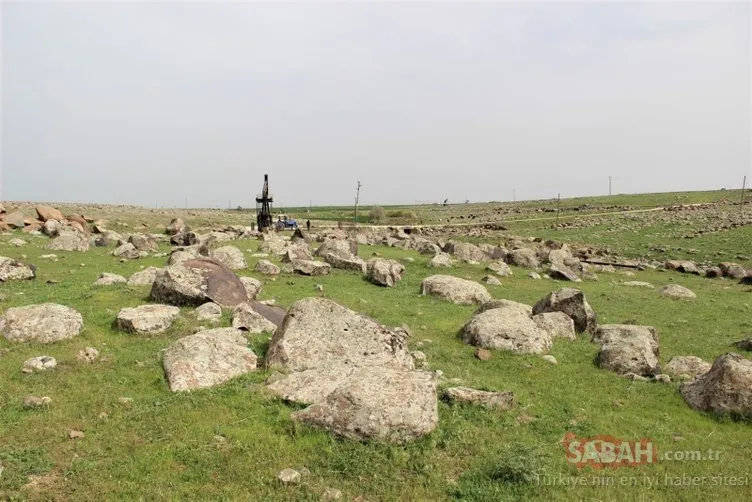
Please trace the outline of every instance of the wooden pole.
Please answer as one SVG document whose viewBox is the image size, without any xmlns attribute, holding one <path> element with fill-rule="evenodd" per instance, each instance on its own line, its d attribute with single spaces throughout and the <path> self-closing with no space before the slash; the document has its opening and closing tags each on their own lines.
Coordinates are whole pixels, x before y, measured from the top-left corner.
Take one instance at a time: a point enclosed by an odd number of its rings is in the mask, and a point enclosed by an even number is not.
<svg viewBox="0 0 752 502">
<path fill-rule="evenodd" d="M 355 202 L 355 226 L 357 226 L 358 209 L 359 195 L 359 191 L 362 185 L 361 185 L 360 181 L 357 181 L 356 195 Z"/>
<path fill-rule="evenodd" d="M 740 212 L 743 216 L 744 212 L 745 194 L 746 186 L 746 174 L 743 179 L 743 183 L 741 195 L 741 203 Z"/>
</svg>

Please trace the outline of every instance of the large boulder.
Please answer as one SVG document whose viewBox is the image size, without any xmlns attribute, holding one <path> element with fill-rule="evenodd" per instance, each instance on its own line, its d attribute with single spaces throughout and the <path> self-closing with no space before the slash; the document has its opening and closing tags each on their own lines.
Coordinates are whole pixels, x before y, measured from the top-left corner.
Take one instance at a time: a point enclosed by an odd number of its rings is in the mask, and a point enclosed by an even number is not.
<svg viewBox="0 0 752 502">
<path fill-rule="evenodd" d="M 570 268 L 562 264 L 551 264 L 549 271 L 549 275 L 552 279 L 559 280 L 575 282 L 582 282 L 582 279 Z"/>
<path fill-rule="evenodd" d="M 185 261 L 179 264 L 165 267 L 158 272 L 151 290 L 150 298 L 159 303 L 180 306 L 199 306 L 208 301 L 213 301 L 224 307 L 233 307 L 248 300 L 245 287 L 237 275 L 217 260 L 210 258 L 198 258 Z"/>
<path fill-rule="evenodd" d="M 266 363 L 268 367 L 278 367 L 293 372 L 285 378 L 273 383 L 269 386 L 286 399 L 309 404 L 322 399 L 344 380 L 354 367 L 388 367 L 404 370 L 413 370 L 413 360 L 406 348 L 404 333 L 387 329 L 375 321 L 325 298 L 305 298 L 295 303 L 289 310 L 282 327 L 274 334 L 267 354 Z"/>
<path fill-rule="evenodd" d="M 633 374 L 643 376 L 653 376 L 659 373 L 659 345 L 658 334 L 655 328 L 648 326 L 626 325 L 602 325 L 597 328 L 592 340 L 601 344 L 601 348 L 595 360 L 599 367 L 611 370 L 621 375 Z"/>
<path fill-rule="evenodd" d="M 244 255 L 242 251 L 236 247 L 230 245 L 215 249 L 211 252 L 211 256 L 223 264 L 228 268 L 232 270 L 237 270 L 246 269 L 248 266 Z"/>
<path fill-rule="evenodd" d="M 90 246 L 90 241 L 88 235 L 84 233 L 70 230 L 60 230 L 58 236 L 54 238 L 47 244 L 46 248 L 52 250 L 59 250 L 84 252 L 89 250 Z"/>
<path fill-rule="evenodd" d="M 265 275 L 269 275 L 274 276 L 279 275 L 281 271 L 280 267 L 269 261 L 265 259 L 259 259 L 254 269 L 255 271 Z"/>
<path fill-rule="evenodd" d="M 453 266 L 451 256 L 446 253 L 441 252 L 435 254 L 427 263 L 427 267 L 432 268 L 450 268 Z"/>
<path fill-rule="evenodd" d="M 156 334 L 164 332 L 169 328 L 180 313 L 180 309 L 176 306 L 148 304 L 133 308 L 125 308 L 121 309 L 117 317 L 117 324 L 120 329 L 129 333 L 138 334 Z"/>
<path fill-rule="evenodd" d="M 348 258 L 352 256 L 357 256 L 358 252 L 358 245 L 355 240 L 347 239 L 326 239 L 319 247 L 314 254 L 316 256 L 323 257 L 329 253 L 339 256 L 343 258 Z"/>
<path fill-rule="evenodd" d="M 299 274 L 311 276 L 320 276 L 329 274 L 331 267 L 328 263 L 314 260 L 297 260 L 292 262 L 293 270 Z"/>
<path fill-rule="evenodd" d="M 157 274 L 160 269 L 156 267 L 150 266 L 140 271 L 133 273 L 128 280 L 127 284 L 132 286 L 135 285 L 152 285 L 156 279 Z"/>
<path fill-rule="evenodd" d="M 484 286 L 476 282 L 452 276 L 444 275 L 433 275 L 426 278 L 422 281 L 422 294 L 426 294 L 447 300 L 453 303 L 463 305 L 480 304 L 491 301 L 492 297 Z"/>
<path fill-rule="evenodd" d="M 378 368 L 357 368 L 350 377 L 338 385 L 322 400 L 291 415 L 293 420 L 324 428 L 336 434 L 352 440 L 362 440 L 375 439 L 398 444 L 413 440 L 433 431 L 438 423 L 438 409 L 436 395 L 437 377 L 434 373 L 411 371 Z"/>
<path fill-rule="evenodd" d="M 520 248 L 512 250 L 508 253 L 507 258 L 508 262 L 514 265 L 522 267 L 535 269 L 539 267 L 540 263 L 536 253 L 534 250 L 527 248 Z"/>
<path fill-rule="evenodd" d="M 0 282 L 34 279 L 36 273 L 32 267 L 19 262 L 11 258 L 0 256 Z"/>
<path fill-rule="evenodd" d="M 7 340 L 14 342 L 29 342 L 50 343 L 71 338 L 79 334 L 83 327 L 83 319 L 80 313 L 67 306 L 51 303 L 46 303 L 19 307 L 13 307 L 6 310 L 0 320 L 0 331 Z"/>
<path fill-rule="evenodd" d="M 729 415 L 742 418 L 752 418 L 752 362 L 739 354 L 733 353 L 726 353 L 718 358 L 708 372 L 682 385 L 680 391 L 686 402 L 695 410 L 711 412 L 718 415 Z"/>
<path fill-rule="evenodd" d="M 667 363 L 663 369 L 663 373 L 682 379 L 690 379 L 707 373 L 711 368 L 711 364 L 696 356 L 675 356 Z"/>
<path fill-rule="evenodd" d="M 692 299 L 698 297 L 695 293 L 689 289 L 683 286 L 676 284 L 671 284 L 662 287 L 658 290 L 661 295 L 667 297 L 675 299 Z"/>
<path fill-rule="evenodd" d="M 50 237 L 54 237 L 58 236 L 60 231 L 61 227 L 59 220 L 51 219 L 47 219 L 41 229 L 42 233 Z"/>
<path fill-rule="evenodd" d="M 367 278 L 374 284 L 389 287 L 393 287 L 397 282 L 401 280 L 405 269 L 402 264 L 394 260 L 379 258 L 370 258 L 366 264 L 367 268 Z"/>
<path fill-rule="evenodd" d="M 538 314 L 546 312 L 562 312 L 566 314 L 574 320 L 576 330 L 579 332 L 587 332 L 594 333 L 597 325 L 597 317 L 595 313 L 588 303 L 584 293 L 580 290 L 572 288 L 563 288 L 549 294 L 538 302 L 533 308 L 533 314 Z"/>
<path fill-rule="evenodd" d="M 299 243 L 298 244 L 288 245 L 282 254 L 282 262 L 287 263 L 291 263 L 295 261 L 306 260 L 306 261 L 313 260 L 313 256 L 310 249 L 306 243 Z"/>
<path fill-rule="evenodd" d="M 247 346 L 248 342 L 240 330 L 233 328 L 216 328 L 179 339 L 166 349 L 163 363 L 171 392 L 187 391 L 211 387 L 222 384 L 236 377 L 257 370 L 257 356 Z"/>
<path fill-rule="evenodd" d="M 3 220 L 4 223 L 12 228 L 24 228 L 25 224 L 25 216 L 20 211 L 16 211 L 11 213 L 4 215 Z"/>
<path fill-rule="evenodd" d="M 548 351 L 552 344 L 552 337 L 545 331 L 530 317 L 529 306 L 509 302 L 493 308 L 479 310 L 462 329 L 462 334 L 464 342 L 477 347 L 510 351 L 514 353 L 528 353 L 539 354 Z"/>
<path fill-rule="evenodd" d="M 334 268 L 355 271 L 363 274 L 367 274 L 367 265 L 362 259 L 356 256 L 352 255 L 348 257 L 342 257 L 341 255 L 330 253 L 326 253 L 323 257 L 326 262 Z"/>
<path fill-rule="evenodd" d="M 206 321 L 212 323 L 220 323 L 222 316 L 222 308 L 217 304 L 213 302 L 208 302 L 200 306 L 195 309 L 194 313 L 198 321 Z"/>
</svg>

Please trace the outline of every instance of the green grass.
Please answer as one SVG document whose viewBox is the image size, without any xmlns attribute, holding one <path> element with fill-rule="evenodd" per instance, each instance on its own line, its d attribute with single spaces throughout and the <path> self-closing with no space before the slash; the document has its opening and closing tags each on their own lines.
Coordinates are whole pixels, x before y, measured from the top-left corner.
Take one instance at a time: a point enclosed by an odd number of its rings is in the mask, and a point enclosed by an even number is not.
<svg viewBox="0 0 752 502">
<path fill-rule="evenodd" d="M 715 486 L 673 488 L 663 483 L 664 476 L 747 476 L 752 470 L 750 424 L 720 419 L 690 410 L 679 395 L 676 385 L 633 382 L 593 366 L 597 348 L 586 339 L 556 341 L 550 353 L 560 361 L 555 367 L 537 356 L 494 352 L 491 361 L 478 361 L 457 334 L 475 309 L 418 295 L 422 278 L 437 272 L 424 266 L 428 257 L 395 248 L 361 246 L 360 255 L 367 258 L 374 252 L 405 262 L 405 278 L 392 289 L 375 287 L 355 274 L 336 270 L 329 276 L 312 278 L 282 274 L 275 282 L 252 272 L 257 241 L 233 242 L 246 253 L 251 269 L 242 273 L 265 281 L 260 297 L 288 306 L 298 299 L 316 294 L 314 284 L 321 283 L 328 297 L 392 327 L 406 322 L 411 328 L 410 348 L 423 350 L 431 367 L 471 388 L 514 391 L 520 406 L 508 412 L 439 403 L 440 423 L 434 433 L 406 446 L 344 441 L 324 431 L 294 424 L 288 416 L 294 408 L 263 391 L 264 370 L 241 377 L 217 388 L 184 394 L 169 393 L 162 368 L 161 353 L 171 342 L 195 330 L 188 309 L 166 334 L 149 337 L 126 335 L 111 325 L 120 308 L 146 303 L 149 287 L 91 287 L 101 271 L 128 275 L 148 265 L 163 266 L 164 257 L 121 263 L 102 248 L 84 254 L 59 252 L 56 264 L 39 258 L 47 239 L 23 236 L 30 244 L 20 248 L 9 247 L 7 235 L 0 241 L 0 254 L 38 264 L 37 280 L 0 285 L 0 309 L 50 300 L 77 308 L 85 319 L 85 330 L 74 339 L 50 345 L 0 343 L 11 351 L 0 358 L 0 464 L 0 498 L 31 500 L 212 499 L 247 500 L 319 500 L 326 487 L 341 489 L 345 500 L 549 500 L 748 500 L 751 487 Z M 646 270 L 628 278 L 620 274 L 599 274 L 599 281 L 580 284 L 602 323 L 639 322 L 659 329 L 663 364 L 675 355 L 696 355 L 711 361 L 730 350 L 729 343 L 752 334 L 752 299 L 749 289 L 728 281 Z M 607 434 L 628 440 L 650 437 L 660 450 L 719 450 L 719 461 L 667 462 L 615 471 L 580 471 L 566 463 L 561 440 L 567 430 L 584 437 Z M 532 303 L 564 284 L 527 279 L 525 270 L 514 268 L 515 275 L 488 289 L 494 297 Z M 622 280 L 645 280 L 657 285 L 681 283 L 698 293 L 697 301 L 672 301 L 652 291 L 620 285 Z M 616 478 L 616 486 L 600 487 L 550 485 L 531 476 L 537 472 L 545 480 L 576 476 Z M 30 376 L 19 372 L 24 360 L 43 354 L 58 358 L 58 369 Z M 312 472 L 299 486 L 281 487 L 275 478 L 280 469 L 302 465 Z M 26 410 L 21 407 L 25 395 L 51 396 L 53 403 L 45 410 Z M 105 360 L 89 365 L 76 361 L 76 352 L 88 345 L 98 348 Z M 619 486 L 620 476 L 661 478 L 657 486 Z M 477 280 L 486 274 L 482 266 L 460 265 L 449 273 Z M 262 358 L 269 342 L 266 334 L 251 337 L 253 350 Z M 724 250 L 727 243 L 707 239 L 707 251 Z M 43 476 L 36 488 L 23 488 L 30 475 Z M 67 431 L 84 430 L 85 439 L 68 440 Z M 131 405 L 119 403 L 120 396 L 133 398 Z"/>
</svg>

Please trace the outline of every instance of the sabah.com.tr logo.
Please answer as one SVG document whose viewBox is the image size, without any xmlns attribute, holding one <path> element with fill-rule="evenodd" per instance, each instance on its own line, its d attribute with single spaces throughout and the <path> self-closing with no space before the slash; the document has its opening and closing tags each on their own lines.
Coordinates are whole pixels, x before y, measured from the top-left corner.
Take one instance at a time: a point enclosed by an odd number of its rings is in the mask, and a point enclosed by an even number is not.
<svg viewBox="0 0 752 502">
<path fill-rule="evenodd" d="M 578 438 L 572 432 L 567 432 L 562 440 L 567 461 L 579 468 L 589 466 L 598 469 L 606 467 L 614 468 L 631 467 L 653 463 L 660 460 L 683 461 L 710 461 L 719 460 L 719 452 L 714 450 L 700 451 L 666 451 L 659 455 L 657 448 L 652 439 L 642 439 L 635 441 L 622 440 L 608 435 L 600 435 L 588 438 Z"/>
</svg>

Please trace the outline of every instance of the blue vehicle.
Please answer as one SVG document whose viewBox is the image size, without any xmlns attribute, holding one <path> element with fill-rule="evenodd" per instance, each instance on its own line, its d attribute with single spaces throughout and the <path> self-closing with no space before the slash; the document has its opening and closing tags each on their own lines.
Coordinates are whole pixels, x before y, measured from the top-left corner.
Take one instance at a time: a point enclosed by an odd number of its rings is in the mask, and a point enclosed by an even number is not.
<svg viewBox="0 0 752 502">
<path fill-rule="evenodd" d="M 296 220 L 290 218 L 286 215 L 278 215 L 277 221 L 275 225 L 276 230 L 285 230 L 289 229 L 293 230 L 298 228 L 298 224 Z"/>
</svg>

